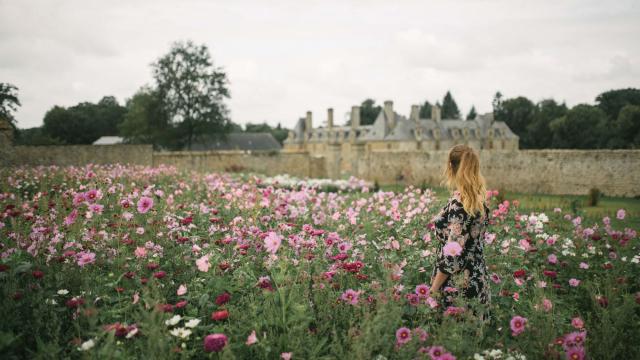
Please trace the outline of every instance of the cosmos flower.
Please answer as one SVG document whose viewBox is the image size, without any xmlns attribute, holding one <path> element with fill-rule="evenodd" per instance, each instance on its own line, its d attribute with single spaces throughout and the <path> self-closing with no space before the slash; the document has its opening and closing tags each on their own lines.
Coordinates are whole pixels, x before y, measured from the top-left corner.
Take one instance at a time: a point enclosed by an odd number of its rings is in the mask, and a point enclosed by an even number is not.
<svg viewBox="0 0 640 360">
<path fill-rule="evenodd" d="M 143 196 L 138 200 L 137 204 L 137 208 L 138 212 L 142 214 L 146 213 L 153 207 L 154 203 L 153 199 L 152 198 Z"/>
<path fill-rule="evenodd" d="M 510 324 L 510 326 L 512 333 L 513 336 L 517 336 L 524 332 L 526 323 L 527 323 L 527 319 L 523 317 L 519 316 L 515 316 L 511 319 Z"/>
<path fill-rule="evenodd" d="M 210 334 L 205 337 L 203 341 L 204 349 L 205 352 L 219 352 L 227 345 L 228 339 L 225 334 L 218 333 Z"/>
<path fill-rule="evenodd" d="M 410 341 L 412 337 L 411 334 L 411 330 L 405 327 L 402 327 L 396 330 L 396 339 L 398 344 L 405 344 Z"/>
</svg>

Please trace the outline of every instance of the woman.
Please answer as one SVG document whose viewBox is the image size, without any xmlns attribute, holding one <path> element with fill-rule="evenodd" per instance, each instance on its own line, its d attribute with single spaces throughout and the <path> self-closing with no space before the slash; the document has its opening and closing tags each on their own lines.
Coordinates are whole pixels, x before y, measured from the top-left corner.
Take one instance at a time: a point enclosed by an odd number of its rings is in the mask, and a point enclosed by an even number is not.
<svg viewBox="0 0 640 360">
<path fill-rule="evenodd" d="M 465 145 L 456 145 L 450 150 L 446 167 L 444 173 L 446 185 L 450 190 L 454 190 L 453 195 L 441 210 L 432 220 L 438 244 L 437 258 L 433 270 L 430 291 L 432 296 L 443 295 L 443 304 L 445 308 L 453 304 L 453 299 L 461 290 L 466 302 L 472 299 L 477 299 L 482 304 L 489 305 L 490 296 L 487 272 L 483 252 L 484 233 L 488 224 L 489 210 L 485 202 L 486 196 L 486 189 L 484 179 L 480 172 L 479 158 L 473 149 Z"/>
</svg>

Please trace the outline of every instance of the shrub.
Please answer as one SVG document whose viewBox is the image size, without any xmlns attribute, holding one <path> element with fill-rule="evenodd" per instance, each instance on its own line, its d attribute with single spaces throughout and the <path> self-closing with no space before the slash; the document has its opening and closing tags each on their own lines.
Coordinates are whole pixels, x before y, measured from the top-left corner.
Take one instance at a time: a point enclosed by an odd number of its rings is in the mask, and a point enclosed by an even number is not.
<svg viewBox="0 0 640 360">
<path fill-rule="evenodd" d="M 588 203 L 587 201 L 588 206 L 597 206 L 602 195 L 599 189 L 597 188 L 592 188 L 589 190 L 588 199 Z"/>
</svg>

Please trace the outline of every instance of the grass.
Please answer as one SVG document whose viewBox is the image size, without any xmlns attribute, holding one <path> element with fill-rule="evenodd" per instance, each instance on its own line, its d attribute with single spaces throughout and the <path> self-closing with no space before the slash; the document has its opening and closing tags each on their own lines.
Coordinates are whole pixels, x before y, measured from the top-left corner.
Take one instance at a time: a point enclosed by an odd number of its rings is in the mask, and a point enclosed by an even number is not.
<svg viewBox="0 0 640 360">
<path fill-rule="evenodd" d="M 564 213 L 573 213 L 576 209 L 578 214 L 591 221 L 596 221 L 601 222 L 602 217 L 609 216 L 614 224 L 617 220 L 615 216 L 618 209 L 625 209 L 626 215 L 624 222 L 626 226 L 636 229 L 640 228 L 640 199 L 619 197 L 602 196 L 597 206 L 587 206 L 588 200 L 588 195 L 562 195 L 540 194 L 529 194 L 513 192 L 506 192 L 501 196 L 509 201 L 518 200 L 520 204 L 521 213 L 534 212 L 551 212 L 556 208 L 561 208 Z M 449 196 L 449 192 L 444 187 L 428 186 L 435 191 L 439 201 L 445 202 Z M 388 191 L 402 191 L 404 187 L 399 184 L 394 185 L 387 185 L 381 186 L 381 190 Z"/>
</svg>

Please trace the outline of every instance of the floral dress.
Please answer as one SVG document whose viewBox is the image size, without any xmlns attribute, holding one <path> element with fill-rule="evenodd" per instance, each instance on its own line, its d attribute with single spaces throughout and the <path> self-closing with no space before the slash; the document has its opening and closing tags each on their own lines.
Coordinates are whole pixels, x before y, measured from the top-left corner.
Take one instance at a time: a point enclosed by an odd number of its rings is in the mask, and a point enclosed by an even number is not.
<svg viewBox="0 0 640 360">
<path fill-rule="evenodd" d="M 437 240 L 437 256 L 432 273 L 434 278 L 438 270 L 448 275 L 447 279 L 440 288 L 443 294 L 443 304 L 445 308 L 451 305 L 454 297 L 461 288 L 463 297 L 468 298 L 478 298 L 481 304 L 490 305 L 490 295 L 487 271 L 483 253 L 483 243 L 490 213 L 486 203 L 483 204 L 484 214 L 469 215 L 464 209 L 457 190 L 439 213 L 432 219 Z M 460 246 L 454 244 L 446 245 L 451 242 L 457 242 Z"/>
</svg>

